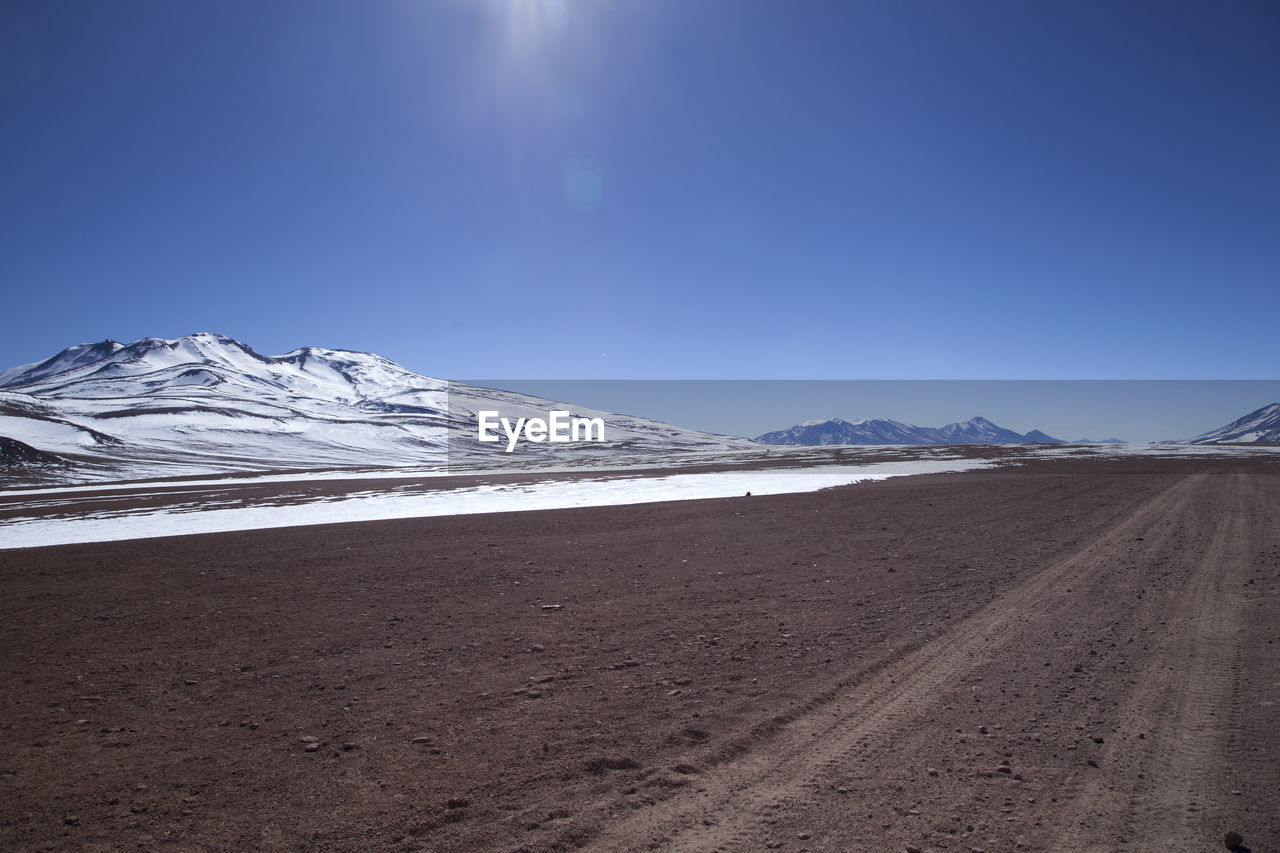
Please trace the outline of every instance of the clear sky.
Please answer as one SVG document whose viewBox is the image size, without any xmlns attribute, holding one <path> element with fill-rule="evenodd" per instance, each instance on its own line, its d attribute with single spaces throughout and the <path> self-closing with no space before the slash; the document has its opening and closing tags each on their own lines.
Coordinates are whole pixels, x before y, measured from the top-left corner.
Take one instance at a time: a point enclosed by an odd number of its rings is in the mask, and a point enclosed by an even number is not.
<svg viewBox="0 0 1280 853">
<path fill-rule="evenodd" d="M 375 351 L 429 376 L 558 378 L 1276 378 L 1280 268 L 1280 3 L 1262 2 L 853 0 L 0 0 L 0 367 L 37 360 L 76 342 L 220 331 L 273 355 L 305 344 Z"/>
</svg>

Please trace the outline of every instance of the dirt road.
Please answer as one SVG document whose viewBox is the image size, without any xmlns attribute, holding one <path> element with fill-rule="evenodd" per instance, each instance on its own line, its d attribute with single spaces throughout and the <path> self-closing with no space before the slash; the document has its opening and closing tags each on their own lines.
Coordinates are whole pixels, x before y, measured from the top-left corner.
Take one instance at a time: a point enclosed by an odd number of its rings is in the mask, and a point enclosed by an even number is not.
<svg viewBox="0 0 1280 853">
<path fill-rule="evenodd" d="M 1262 684 L 1246 678 L 1245 656 L 1267 661 L 1259 646 L 1275 647 L 1274 608 L 1266 631 L 1250 630 L 1249 587 L 1263 574 L 1260 559 L 1277 564 L 1277 484 L 1238 473 L 1230 476 L 1190 475 L 1145 503 L 1096 540 L 1013 587 L 971 617 L 866 680 L 834 674 L 842 689 L 812 705 L 767 744 L 717 769 L 693 792 L 614 825 L 590 846 L 603 850 L 668 848 L 675 850 L 752 850 L 764 848 L 889 849 L 894 840 L 924 848 L 960 837 L 994 849 L 1206 849 L 1229 828 L 1272 842 L 1278 838 L 1276 789 L 1259 790 L 1258 781 L 1276 773 L 1275 703 L 1280 697 L 1280 658 L 1255 671 Z"/>
<path fill-rule="evenodd" d="M 102 847 L 447 850 L 1214 850 L 1229 829 L 1260 853 L 1280 842 L 1280 654 L 1280 468 L 1262 462 L 1066 463 L 893 481 L 802 495 L 214 535 L 0 553 L 5 689 L 0 704 L 0 846 L 22 849 Z"/>
</svg>

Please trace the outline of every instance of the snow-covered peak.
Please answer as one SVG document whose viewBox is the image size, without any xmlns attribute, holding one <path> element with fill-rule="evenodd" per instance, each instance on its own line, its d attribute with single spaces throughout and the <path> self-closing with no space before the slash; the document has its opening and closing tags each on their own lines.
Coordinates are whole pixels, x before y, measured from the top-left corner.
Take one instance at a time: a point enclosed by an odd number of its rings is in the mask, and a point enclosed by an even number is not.
<svg viewBox="0 0 1280 853">
<path fill-rule="evenodd" d="M 555 408 L 588 418 L 601 417 L 608 425 L 610 440 L 581 452 L 587 454 L 754 450 L 750 442 L 688 430 L 644 419 L 605 413 L 508 392 L 462 386 L 412 372 L 382 356 L 349 350 L 305 346 L 279 356 L 262 355 L 234 338 L 200 332 L 176 339 L 146 338 L 124 345 L 111 341 L 72 347 L 46 361 L 5 371 L 0 393 L 0 435 L 71 461 L 60 477 L 105 475 L 156 476 L 168 472 L 431 464 L 486 458 L 474 436 L 475 412 L 502 407 L 503 413 L 544 417 Z M 550 459 L 561 448 L 543 448 Z M 462 441 L 469 435 L 476 449 Z"/>
<path fill-rule="evenodd" d="M 897 426 L 906 426 L 892 419 L 864 417 L 856 418 L 832 417 L 833 418 L 819 418 L 803 422 L 798 426 L 807 427 L 830 425 L 854 427 L 870 424 L 889 424 Z"/>
<path fill-rule="evenodd" d="M 1266 405 L 1218 429 L 1190 439 L 1189 443 L 1198 444 L 1274 443 L 1280 443 L 1280 402 Z"/>
<path fill-rule="evenodd" d="M 43 361 L 10 368 L 0 372 L 0 387 L 5 387 L 39 379 L 81 366 L 95 363 L 112 355 L 125 346 L 113 340 L 108 339 L 97 343 L 83 343 L 67 348 L 50 358 Z"/>
<path fill-rule="evenodd" d="M 233 338 L 213 333 L 198 333 L 174 339 L 148 337 L 123 345 L 113 342 L 71 348 L 45 362 L 6 371 L 0 386 L 45 397 L 122 398 L 191 395 L 194 386 L 214 388 L 224 395 L 259 397 L 264 393 L 310 399 L 328 399 L 350 403 L 414 391 L 441 391 L 444 383 L 414 373 L 383 357 L 367 353 L 307 346 L 281 356 L 265 356 Z"/>
<path fill-rule="evenodd" d="M 183 364 L 218 364 L 235 367 L 241 366 L 246 358 L 252 361 L 262 362 L 266 360 L 241 343 L 225 336 L 206 333 L 198 333 L 175 339 L 148 337 L 126 344 L 110 340 L 73 346 L 42 362 L 12 368 L 0 374 L 0 387 L 13 387 L 82 377 L 111 365 L 119 373 L 138 373 Z"/>
<path fill-rule="evenodd" d="M 882 418 L 863 418 L 848 420 L 841 418 L 807 421 L 796 426 L 760 435 L 756 440 L 770 444 L 805 445 L 916 445 L 1060 443 L 1059 440 L 1035 430 L 1025 436 L 999 426 L 979 415 L 967 421 L 948 424 L 942 428 L 922 427 Z"/>
<path fill-rule="evenodd" d="M 150 337 L 136 341 L 122 348 L 111 360 L 118 364 L 136 364 L 149 369 L 160 369 L 180 364 L 210 364 L 242 369 L 250 365 L 267 363 L 271 360 L 260 355 L 246 345 L 225 336 L 206 333 L 199 333 L 174 339 L 166 339 Z"/>
</svg>

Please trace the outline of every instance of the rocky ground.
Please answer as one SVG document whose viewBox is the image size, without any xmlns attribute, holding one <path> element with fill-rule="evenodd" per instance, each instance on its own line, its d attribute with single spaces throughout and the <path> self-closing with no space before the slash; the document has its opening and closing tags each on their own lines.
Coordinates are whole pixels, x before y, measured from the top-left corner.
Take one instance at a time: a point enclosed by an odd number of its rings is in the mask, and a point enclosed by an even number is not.
<svg viewBox="0 0 1280 853">
<path fill-rule="evenodd" d="M 1280 752 L 1274 725 L 1280 705 L 1280 465 L 1248 460 L 1048 461 L 992 471 L 899 479 L 801 495 L 310 527 L 0 552 L 0 848 L 43 849 L 556 851 L 561 850 L 1214 850 L 1229 830 L 1259 853 L 1280 841 Z"/>
</svg>

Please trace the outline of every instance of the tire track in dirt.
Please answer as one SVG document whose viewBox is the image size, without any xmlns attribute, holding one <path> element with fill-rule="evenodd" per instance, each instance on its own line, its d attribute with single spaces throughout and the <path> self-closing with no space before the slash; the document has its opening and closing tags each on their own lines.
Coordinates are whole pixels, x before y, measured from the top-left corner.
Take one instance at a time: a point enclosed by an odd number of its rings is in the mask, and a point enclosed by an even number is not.
<svg viewBox="0 0 1280 853">
<path fill-rule="evenodd" d="M 1135 849 L 1202 850 L 1216 844 L 1226 830 L 1240 828 L 1237 815 L 1229 813 L 1231 755 L 1243 747 L 1232 735 L 1231 709 L 1240 705 L 1243 650 L 1239 643 L 1239 598 L 1235 593 L 1258 543 L 1258 490 L 1255 483 L 1238 473 L 1225 484 L 1228 497 L 1214 519 L 1208 547 L 1195 561 L 1195 570 L 1177 597 L 1177 610 L 1165 616 L 1168 629 L 1151 664 L 1140 676 L 1137 689 L 1128 696 L 1119 715 L 1146 734 L 1142 740 L 1108 749 L 1100 763 L 1104 771 L 1073 787 L 1075 794 L 1055 840 L 1054 849 L 1116 849 L 1117 845 L 1136 845 Z"/>
<path fill-rule="evenodd" d="M 802 810 L 814 804 L 813 792 L 825 770 L 844 765 L 876 743 L 890 743 L 895 733 L 908 731 L 939 712 L 934 697 L 945 687 L 993 656 L 1007 653 L 1023 641 L 1024 628 L 1060 617 L 1075 588 L 1098 582 L 1121 551 L 1140 538 L 1148 549 L 1168 548 L 1175 526 L 1168 519 L 1183 516 L 1206 483 L 1206 474 L 1182 478 L 1090 544 L 1024 582 L 944 634 L 867 678 L 846 673 L 843 688 L 834 696 L 810 704 L 805 712 L 766 738 L 762 738 L 737 759 L 706 770 L 699 786 L 602 827 L 584 847 L 602 851 L 655 849 L 732 851 L 758 847 L 763 835 L 762 823 L 778 812 Z"/>
</svg>

